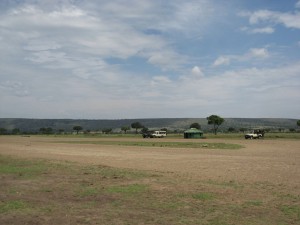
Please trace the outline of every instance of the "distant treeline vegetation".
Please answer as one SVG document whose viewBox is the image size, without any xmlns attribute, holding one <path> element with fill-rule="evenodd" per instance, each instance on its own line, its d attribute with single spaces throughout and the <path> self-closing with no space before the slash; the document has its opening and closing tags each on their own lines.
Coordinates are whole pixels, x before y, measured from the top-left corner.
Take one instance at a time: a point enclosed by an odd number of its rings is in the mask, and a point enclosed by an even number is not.
<svg viewBox="0 0 300 225">
<path fill-rule="evenodd" d="M 5 118 L 0 120 L 0 134 L 51 134 L 82 133 L 135 133 L 144 129 L 149 130 L 166 130 L 170 133 L 180 133 L 189 128 L 196 123 L 200 126 L 199 128 L 205 132 L 213 132 L 212 127 L 208 123 L 207 118 L 171 118 L 149 119 L 131 119 L 109 120 L 84 120 L 62 119 L 13 119 Z M 254 128 L 262 128 L 269 132 L 295 132 L 299 131 L 299 126 L 296 125 L 298 120 L 294 119 L 246 118 L 225 118 L 221 126 L 219 127 L 218 132 L 228 133 L 245 132 Z M 138 124 L 142 127 L 135 128 L 132 124 Z"/>
</svg>

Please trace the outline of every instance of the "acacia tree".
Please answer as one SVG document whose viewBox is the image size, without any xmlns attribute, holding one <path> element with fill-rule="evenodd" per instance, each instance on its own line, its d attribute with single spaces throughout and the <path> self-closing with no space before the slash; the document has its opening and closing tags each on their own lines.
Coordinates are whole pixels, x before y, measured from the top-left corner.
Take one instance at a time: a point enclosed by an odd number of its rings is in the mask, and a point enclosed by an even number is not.
<svg viewBox="0 0 300 225">
<path fill-rule="evenodd" d="M 192 123 L 190 126 L 190 128 L 195 128 L 199 130 L 201 129 L 201 125 L 198 123 Z"/>
<path fill-rule="evenodd" d="M 50 127 L 49 127 L 45 128 L 47 127 L 43 127 L 39 129 L 39 132 L 42 134 L 52 134 L 53 133 L 53 129 Z"/>
<path fill-rule="evenodd" d="M 225 121 L 222 117 L 216 115 L 212 115 L 208 117 L 207 116 L 208 123 L 209 125 L 213 125 L 214 134 L 216 135 L 217 133 L 217 131 L 220 125 Z"/>
<path fill-rule="evenodd" d="M 21 132 L 19 128 L 15 128 L 12 130 L 12 134 L 20 134 Z"/>
<path fill-rule="evenodd" d="M 0 128 L 0 135 L 7 134 L 7 129 L 5 128 Z"/>
<path fill-rule="evenodd" d="M 138 133 L 138 129 L 141 129 L 145 127 L 139 122 L 135 122 L 131 124 L 131 127 L 134 129 L 136 129 L 136 135 Z"/>
<path fill-rule="evenodd" d="M 232 132 L 231 133 L 236 131 L 237 130 L 233 127 L 229 127 L 228 130 L 228 132 Z"/>
<path fill-rule="evenodd" d="M 77 135 L 81 129 L 82 130 L 84 129 L 80 126 L 74 126 L 73 129 L 74 131 L 75 129 L 76 133 Z"/>
<path fill-rule="evenodd" d="M 125 126 L 121 127 L 121 130 L 124 131 L 125 135 L 127 131 L 131 129 L 130 128 L 129 126 Z"/>
<path fill-rule="evenodd" d="M 105 128 L 103 130 L 102 128 L 102 132 L 105 134 L 108 134 L 112 132 L 112 128 Z"/>
<path fill-rule="evenodd" d="M 39 129 L 39 132 L 43 134 L 47 133 L 46 132 L 46 128 L 43 127 Z"/>
<path fill-rule="evenodd" d="M 238 130 L 244 133 L 247 129 L 245 128 L 241 128 Z"/>
<path fill-rule="evenodd" d="M 142 130 L 141 131 L 142 133 L 146 133 L 150 130 L 149 129 L 143 126 Z"/>
</svg>

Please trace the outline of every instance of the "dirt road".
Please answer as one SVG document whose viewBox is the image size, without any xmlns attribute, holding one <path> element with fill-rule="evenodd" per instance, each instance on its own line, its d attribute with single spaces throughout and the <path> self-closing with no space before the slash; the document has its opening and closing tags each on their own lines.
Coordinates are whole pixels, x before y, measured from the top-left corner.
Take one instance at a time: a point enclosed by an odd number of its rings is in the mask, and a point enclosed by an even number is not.
<svg viewBox="0 0 300 225">
<path fill-rule="evenodd" d="M 65 143 L 56 143 L 59 141 L 68 141 L 71 139 L 42 137 L 25 137 L 3 136 L 0 139 L 0 154 L 7 155 L 12 155 L 29 158 L 40 158 L 66 160 L 89 164 L 98 164 L 121 168 L 130 168 L 144 170 L 157 171 L 167 173 L 175 173 L 181 176 L 189 176 L 199 179 L 242 182 L 246 183 L 259 182 L 269 182 L 273 184 L 281 184 L 300 189 L 300 140 L 219 140 L 215 139 L 197 140 L 192 140 L 196 142 L 218 142 L 240 144 L 245 147 L 238 150 L 198 149 L 184 148 L 139 147 L 93 144 Z M 146 141 L 170 141 L 183 142 L 188 140 L 180 139 L 158 139 L 156 140 L 143 140 Z M 115 138 L 100 138 L 96 141 L 106 140 L 113 141 L 124 141 L 124 138 L 119 139 Z M 129 138 L 125 141 L 144 141 L 140 138 Z M 72 141 L 81 140 L 72 137 Z M 89 141 L 86 137 L 83 141 Z M 97 139 L 93 138 L 90 140 L 94 141 Z"/>
</svg>

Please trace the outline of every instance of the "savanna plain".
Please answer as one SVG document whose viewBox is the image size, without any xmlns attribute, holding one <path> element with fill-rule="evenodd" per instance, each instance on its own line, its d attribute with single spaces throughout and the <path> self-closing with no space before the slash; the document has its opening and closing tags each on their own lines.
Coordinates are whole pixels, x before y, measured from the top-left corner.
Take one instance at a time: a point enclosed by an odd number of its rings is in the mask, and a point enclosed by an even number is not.
<svg viewBox="0 0 300 225">
<path fill-rule="evenodd" d="M 0 136 L 0 224 L 44 224 L 90 224 L 113 225 L 175 225 L 179 224 L 228 225 L 238 224 L 243 225 L 281 225 L 300 224 L 300 138 L 269 138 L 253 140 L 245 140 L 241 138 L 227 137 L 188 140 L 181 137 L 170 137 L 159 139 L 144 139 L 139 136 L 118 137 L 66 136 Z"/>
</svg>

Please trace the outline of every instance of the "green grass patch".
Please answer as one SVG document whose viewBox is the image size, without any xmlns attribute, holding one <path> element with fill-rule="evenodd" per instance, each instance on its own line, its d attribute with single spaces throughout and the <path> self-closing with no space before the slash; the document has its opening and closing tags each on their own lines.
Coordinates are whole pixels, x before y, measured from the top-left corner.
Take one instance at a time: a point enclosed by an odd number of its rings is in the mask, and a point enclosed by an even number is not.
<svg viewBox="0 0 300 225">
<path fill-rule="evenodd" d="M 27 205 L 24 201 L 20 200 L 13 200 L 15 201 L 10 201 L 2 203 L 0 203 L 0 213 L 4 213 L 16 211 L 23 210 L 28 208 L 28 203 Z"/>
<path fill-rule="evenodd" d="M 192 198 L 198 200 L 212 200 L 216 197 L 211 193 L 195 193 L 197 194 L 192 194 Z"/>
<path fill-rule="evenodd" d="M 140 142 L 132 141 L 69 141 L 65 142 L 60 142 L 58 143 L 87 144 L 108 145 L 130 146 L 149 147 L 158 147 L 179 148 L 186 148 L 217 149 L 230 149 L 234 150 L 243 148 L 243 146 L 238 144 L 222 143 L 217 143 L 195 142 L 174 142 L 144 141 L 138 141 Z"/>
<path fill-rule="evenodd" d="M 265 139 L 300 139 L 300 133 L 294 132 L 266 132 L 264 138 Z M 215 135 L 211 133 L 205 133 L 205 138 L 210 139 L 244 139 L 244 135 L 248 132 L 242 133 L 222 133 L 220 132 Z"/>
<path fill-rule="evenodd" d="M 223 187 L 227 187 L 237 189 L 243 188 L 243 185 L 239 184 L 233 180 L 227 181 L 221 181 L 209 180 L 207 181 L 206 182 L 206 183 L 217 186 Z"/>
<path fill-rule="evenodd" d="M 97 189 L 99 188 L 89 187 L 85 187 L 83 188 L 82 188 L 77 192 L 78 196 L 83 197 L 95 196 L 99 194 L 101 192 Z"/>
<path fill-rule="evenodd" d="M 29 161 L 12 159 L 9 157 L 0 156 L 0 174 L 11 174 L 16 175 L 20 177 L 34 177 L 46 172 L 48 168 L 47 167 L 43 162 L 37 161 Z"/>
<path fill-rule="evenodd" d="M 148 190 L 148 186 L 143 184 L 132 184 L 130 185 L 118 186 L 114 186 L 107 188 L 107 192 L 110 193 L 118 193 L 126 195 L 130 195 L 142 193 Z"/>
<path fill-rule="evenodd" d="M 42 224 L 46 222 L 54 224 L 100 224 L 104 225 L 117 224 L 121 225 L 134 224 L 153 224 L 192 225 L 196 224 L 215 225 L 237 224 L 244 225 L 269 224 L 299 224 L 299 196 L 293 188 L 289 189 L 285 186 L 269 183 L 261 183 L 255 184 L 244 182 L 240 180 L 224 181 L 217 177 L 208 181 L 178 173 L 146 172 L 136 170 L 120 169 L 97 165 L 89 166 L 73 163 L 39 160 L 27 160 L 10 157 L 0 157 L 1 165 L 14 165 L 15 167 L 28 168 L 38 165 L 42 168 L 47 168 L 46 172 L 37 172 L 34 177 L 25 175 L 23 179 L 16 179 L 16 173 L 9 169 L 2 170 L 0 177 L 1 181 L 0 190 L 0 224 Z"/>
<path fill-rule="evenodd" d="M 178 201 L 177 202 L 175 198 L 172 202 L 172 200 L 160 202 L 158 205 L 157 203 L 153 204 L 154 208 L 158 208 L 174 210 L 180 209 L 184 208 L 187 204 L 183 202 Z"/>
<path fill-rule="evenodd" d="M 72 139 L 79 138 L 83 139 L 88 138 L 125 138 L 123 139 L 130 138 L 141 138 L 142 136 L 141 134 L 137 134 L 129 133 L 126 134 L 122 133 L 114 133 L 110 134 L 80 134 L 76 135 L 72 134 L 61 134 L 39 135 L 31 135 L 33 136 L 46 138 L 45 137 L 53 138 L 51 137 L 64 138 L 68 138 Z M 216 136 L 214 133 L 209 132 L 205 132 L 204 134 L 204 138 L 211 139 L 244 139 L 244 135 L 248 132 L 242 133 L 238 133 L 218 132 Z M 265 135 L 265 139 L 300 139 L 300 133 L 298 132 L 266 132 Z M 178 134 L 172 133 L 168 133 L 167 137 L 163 138 L 166 139 L 172 139 L 183 138 L 183 133 Z"/>
<path fill-rule="evenodd" d="M 275 133 L 269 132 L 271 133 L 265 133 L 265 139 L 298 139 L 299 141 L 300 137 L 300 133 L 287 133 L 281 132 L 281 133 L 279 132 Z"/>
<path fill-rule="evenodd" d="M 143 178 L 151 176 L 151 175 L 146 172 L 142 171 L 138 171 L 129 169 L 119 169 L 106 166 L 87 166 L 83 168 L 82 169 L 82 174 L 87 175 L 100 175 L 101 177 L 111 179 L 111 178 L 116 179 L 121 179 L 119 178 L 126 179 L 136 179 Z"/>
<path fill-rule="evenodd" d="M 263 204 L 264 203 L 260 200 L 253 200 L 245 202 L 245 206 L 262 206 Z"/>
<path fill-rule="evenodd" d="M 290 217 L 296 218 L 298 222 L 299 220 L 300 222 L 300 206 L 296 205 L 284 205 L 280 207 L 280 210 L 286 215 Z"/>
</svg>

